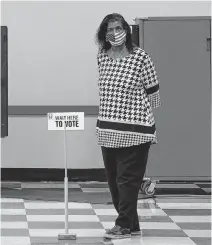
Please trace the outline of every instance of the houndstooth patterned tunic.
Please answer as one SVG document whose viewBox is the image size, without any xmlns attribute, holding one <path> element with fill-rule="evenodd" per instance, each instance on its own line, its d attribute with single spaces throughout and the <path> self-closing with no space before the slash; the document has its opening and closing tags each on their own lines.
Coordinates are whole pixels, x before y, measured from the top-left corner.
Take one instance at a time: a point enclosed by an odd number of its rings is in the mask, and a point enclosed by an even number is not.
<svg viewBox="0 0 212 245">
<path fill-rule="evenodd" d="M 110 58 L 104 50 L 100 50 L 97 56 L 99 76 L 98 84 L 100 100 L 99 113 L 96 125 L 96 133 L 99 145 L 106 147 L 115 148 L 127 147 L 144 143 L 149 142 L 152 144 L 157 144 L 157 140 L 155 124 L 152 108 L 158 108 L 161 104 L 159 92 L 159 83 L 153 62 L 148 54 L 140 48 L 135 48 L 133 52 L 124 58 L 117 60 Z"/>
</svg>

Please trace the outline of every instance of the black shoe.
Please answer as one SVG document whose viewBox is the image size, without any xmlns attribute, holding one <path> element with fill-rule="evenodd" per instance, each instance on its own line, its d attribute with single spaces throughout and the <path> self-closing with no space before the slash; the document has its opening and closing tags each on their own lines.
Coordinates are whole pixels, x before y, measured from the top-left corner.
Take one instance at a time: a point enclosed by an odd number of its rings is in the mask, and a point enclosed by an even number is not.
<svg viewBox="0 0 212 245">
<path fill-rule="evenodd" d="M 142 230 L 141 232 L 140 228 L 133 228 L 135 229 L 131 229 L 131 235 L 141 235 L 142 234 Z"/>
<path fill-rule="evenodd" d="M 105 233 L 104 238 L 115 239 L 120 239 L 127 238 L 131 237 L 131 234 L 130 229 L 120 227 L 120 226 L 117 225 L 113 227 L 113 228 L 106 232 L 106 235 Z"/>
</svg>

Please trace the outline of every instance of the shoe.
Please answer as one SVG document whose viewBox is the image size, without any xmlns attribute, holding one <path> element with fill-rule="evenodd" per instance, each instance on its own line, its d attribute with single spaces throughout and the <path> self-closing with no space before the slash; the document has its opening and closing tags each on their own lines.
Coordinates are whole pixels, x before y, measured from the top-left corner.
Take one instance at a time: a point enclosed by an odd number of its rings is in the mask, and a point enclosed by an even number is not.
<svg viewBox="0 0 212 245">
<path fill-rule="evenodd" d="M 120 226 L 117 225 L 115 226 L 111 229 L 105 233 L 104 238 L 111 239 L 120 239 L 127 238 L 131 237 L 131 234 L 130 229 L 120 227 Z"/>
<path fill-rule="evenodd" d="M 141 232 L 140 228 L 134 228 L 136 229 L 131 229 L 131 235 L 141 235 L 142 234 L 142 230 Z"/>
</svg>

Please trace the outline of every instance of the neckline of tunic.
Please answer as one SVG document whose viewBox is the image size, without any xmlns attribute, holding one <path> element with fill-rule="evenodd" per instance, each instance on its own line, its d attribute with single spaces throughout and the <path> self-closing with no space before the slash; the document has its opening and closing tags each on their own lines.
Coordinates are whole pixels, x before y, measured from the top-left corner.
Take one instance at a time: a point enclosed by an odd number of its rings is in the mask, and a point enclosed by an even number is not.
<svg viewBox="0 0 212 245">
<path fill-rule="evenodd" d="M 104 55 L 110 59 L 111 60 L 115 62 L 119 62 L 129 58 L 134 54 L 135 54 L 135 52 L 139 49 L 135 48 L 133 51 L 124 57 L 122 58 L 115 59 L 109 56 L 105 50 L 103 50 Z"/>
</svg>

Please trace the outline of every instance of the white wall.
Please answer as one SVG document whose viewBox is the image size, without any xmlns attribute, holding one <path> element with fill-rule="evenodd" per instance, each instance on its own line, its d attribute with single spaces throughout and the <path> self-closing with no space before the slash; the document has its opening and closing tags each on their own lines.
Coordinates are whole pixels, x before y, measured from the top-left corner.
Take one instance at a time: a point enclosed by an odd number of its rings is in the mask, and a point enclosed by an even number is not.
<svg viewBox="0 0 212 245">
<path fill-rule="evenodd" d="M 9 117 L 9 137 L 2 139 L 2 168 L 64 168 L 64 136 L 63 131 L 48 131 L 47 117 Z M 99 168 L 103 167 L 102 159 L 99 148 L 96 141 L 95 130 L 95 118 L 91 118 L 85 117 L 85 131 L 67 131 L 67 160 L 68 168 L 78 169 L 95 168 Z"/>
<path fill-rule="evenodd" d="M 134 23 L 133 18 L 145 16 L 198 16 L 210 15 L 210 2 L 175 2 L 141 1 L 133 2 L 129 1 L 117 2 L 105 1 L 95 2 L 69 1 L 62 2 L 50 1 L 26 1 L 20 2 L 3 2 L 2 7 L 2 25 L 7 25 L 9 34 L 9 105 L 98 105 L 97 77 L 96 66 L 96 46 L 94 42 L 94 36 L 99 25 L 104 16 L 110 13 L 117 12 L 123 15 L 130 25 Z"/>
<path fill-rule="evenodd" d="M 135 2 L 47 2 L 25 2 L 2 2 L 2 25 L 7 25 L 9 32 L 9 105 L 98 105 L 97 77 L 96 64 L 96 46 L 94 42 L 94 36 L 99 24 L 105 15 L 113 12 L 117 12 L 123 15 L 129 24 L 133 24 L 133 18 L 145 16 L 210 16 L 210 7 L 209 2 Z M 63 142 L 63 136 L 57 132 L 48 132 L 46 117 L 9 117 L 9 137 L 2 140 L 2 168 L 19 168 L 23 167 L 34 168 L 63 168 L 64 161 Z M 95 118 L 86 118 L 85 125 L 85 132 L 68 136 L 68 168 L 98 168 L 103 166 L 100 150 L 94 134 L 95 128 Z"/>
</svg>

